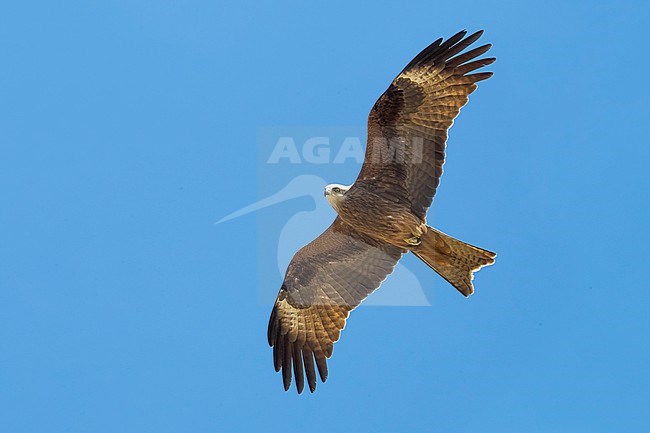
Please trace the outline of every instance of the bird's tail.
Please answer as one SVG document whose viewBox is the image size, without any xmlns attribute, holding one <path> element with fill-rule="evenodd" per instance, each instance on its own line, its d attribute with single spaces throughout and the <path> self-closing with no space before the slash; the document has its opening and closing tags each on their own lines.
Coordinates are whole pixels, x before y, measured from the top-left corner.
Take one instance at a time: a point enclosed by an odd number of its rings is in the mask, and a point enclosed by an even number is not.
<svg viewBox="0 0 650 433">
<path fill-rule="evenodd" d="M 429 226 L 427 232 L 421 236 L 421 244 L 410 249 L 413 253 L 452 285 L 466 297 L 474 292 L 472 281 L 474 272 L 485 266 L 493 264 L 497 254 L 468 244 L 451 237 Z"/>
</svg>

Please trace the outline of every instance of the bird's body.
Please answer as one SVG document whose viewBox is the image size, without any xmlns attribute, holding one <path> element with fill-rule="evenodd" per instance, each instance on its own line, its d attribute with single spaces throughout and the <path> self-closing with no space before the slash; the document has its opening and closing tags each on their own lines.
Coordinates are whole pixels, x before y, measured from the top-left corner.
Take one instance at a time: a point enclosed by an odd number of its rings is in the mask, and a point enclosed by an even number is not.
<svg viewBox="0 0 650 433">
<path fill-rule="evenodd" d="M 406 248 L 411 245 L 406 240 L 420 235 L 427 228 L 424 220 L 419 218 L 412 213 L 407 203 L 402 203 L 398 197 L 380 193 L 379 186 L 373 181 L 365 181 L 357 184 L 352 188 L 344 192 L 336 205 L 335 209 L 342 220 L 358 231 L 399 248 Z M 365 209 L 362 214 L 358 209 Z"/>
<path fill-rule="evenodd" d="M 481 31 L 469 36 L 463 31 L 443 42 L 441 38 L 417 55 L 393 81 L 371 110 L 368 121 L 368 142 L 364 163 L 357 179 L 352 186 L 333 184 L 325 187 L 325 196 L 338 215 L 332 225 L 316 239 L 298 251 L 289 265 L 269 321 L 268 339 L 273 351 L 275 370 L 282 370 L 285 389 L 290 388 L 292 367 L 298 392 L 303 391 L 305 374 L 311 391 L 315 391 L 317 370 L 323 382 L 328 377 L 326 358 L 330 357 L 350 312 L 372 293 L 391 272 L 404 253 L 412 252 L 467 297 L 473 293 L 473 272 L 494 262 L 495 254 L 455 239 L 427 225 L 426 214 L 436 192 L 444 163 L 447 131 L 479 82 L 490 77 L 491 73 L 469 73 L 493 62 L 494 58 L 474 59 L 489 50 L 489 44 L 461 53 L 481 36 Z"/>
</svg>

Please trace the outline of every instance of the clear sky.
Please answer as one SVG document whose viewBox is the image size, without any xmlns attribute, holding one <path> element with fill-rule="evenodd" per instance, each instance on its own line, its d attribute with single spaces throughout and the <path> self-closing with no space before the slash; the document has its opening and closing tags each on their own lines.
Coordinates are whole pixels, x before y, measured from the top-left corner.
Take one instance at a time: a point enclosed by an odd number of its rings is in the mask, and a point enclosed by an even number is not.
<svg viewBox="0 0 650 433">
<path fill-rule="evenodd" d="M 94 432 L 397 432 L 641 432 L 650 430 L 650 336 L 648 266 L 650 262 L 649 100 L 647 31 L 650 9 L 643 2 L 475 1 L 431 2 L 329 2 L 321 7 L 295 2 L 131 1 L 3 2 L 0 11 L 0 431 L 8 433 Z M 481 85 L 452 128 L 446 169 L 430 220 L 443 231 L 498 252 L 497 264 L 476 274 L 477 295 L 467 300 L 411 256 L 405 262 L 420 283 L 430 306 L 382 306 L 355 310 L 330 360 L 330 378 L 313 393 L 284 392 L 265 339 L 272 298 L 282 279 L 275 266 L 278 231 L 266 222 L 290 219 L 298 210 L 318 206 L 307 198 L 294 199 L 218 225 L 215 221 L 271 193 L 299 174 L 318 176 L 328 182 L 353 181 L 358 164 L 301 164 L 284 177 L 263 164 L 269 150 L 264 140 L 275 127 L 305 137 L 351 128 L 363 131 L 369 109 L 404 65 L 427 44 L 462 29 L 487 31 L 482 40 L 493 43 L 495 76 Z M 333 154 L 341 141 L 331 141 Z"/>
</svg>

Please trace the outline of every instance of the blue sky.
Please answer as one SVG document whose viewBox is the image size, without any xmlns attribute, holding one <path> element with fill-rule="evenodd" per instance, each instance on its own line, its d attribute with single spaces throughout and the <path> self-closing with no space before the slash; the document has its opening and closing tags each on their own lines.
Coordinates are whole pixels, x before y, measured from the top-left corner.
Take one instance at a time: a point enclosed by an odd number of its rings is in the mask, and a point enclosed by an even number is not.
<svg viewBox="0 0 650 433">
<path fill-rule="evenodd" d="M 650 158 L 646 36 L 649 7 L 639 2 L 531 2 L 497 1 L 330 3 L 320 6 L 291 2 L 130 1 L 4 2 L 0 10 L 0 428 L 4 432 L 197 432 L 240 431 L 641 432 L 650 428 L 648 281 L 650 189 L 646 166 Z M 330 378 L 312 394 L 284 393 L 265 340 L 271 301 L 259 294 L 277 291 L 281 275 L 261 270 L 277 252 L 260 250 L 266 220 L 287 218 L 313 203 L 301 198 L 215 226 L 216 220 L 264 196 L 268 185 L 287 181 L 268 177 L 259 161 L 266 151 L 258 135 L 267 128 L 363 128 L 370 107 L 404 65 L 428 43 L 463 29 L 486 29 L 483 40 L 493 43 L 495 76 L 480 86 L 452 129 L 445 175 L 434 204 L 435 225 L 447 233 L 498 252 L 497 264 L 476 275 L 477 294 L 467 301 L 412 257 L 407 263 L 422 283 L 431 307 L 363 307 L 353 313 L 330 362 Z M 355 165 L 298 168 L 331 182 L 354 180 Z"/>
</svg>

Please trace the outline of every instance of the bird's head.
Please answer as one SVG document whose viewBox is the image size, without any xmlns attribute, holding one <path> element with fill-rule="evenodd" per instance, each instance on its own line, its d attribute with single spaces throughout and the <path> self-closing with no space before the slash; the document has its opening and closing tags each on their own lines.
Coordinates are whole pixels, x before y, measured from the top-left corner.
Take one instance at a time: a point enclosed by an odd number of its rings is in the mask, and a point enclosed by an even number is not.
<svg viewBox="0 0 650 433">
<path fill-rule="evenodd" d="M 349 190 L 350 186 L 348 186 L 337 184 L 330 184 L 325 187 L 324 194 L 331 206 L 337 211 L 339 206 L 344 197 L 346 192 Z"/>
</svg>

